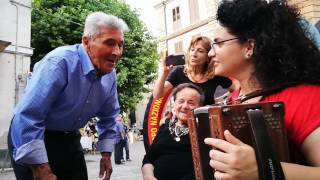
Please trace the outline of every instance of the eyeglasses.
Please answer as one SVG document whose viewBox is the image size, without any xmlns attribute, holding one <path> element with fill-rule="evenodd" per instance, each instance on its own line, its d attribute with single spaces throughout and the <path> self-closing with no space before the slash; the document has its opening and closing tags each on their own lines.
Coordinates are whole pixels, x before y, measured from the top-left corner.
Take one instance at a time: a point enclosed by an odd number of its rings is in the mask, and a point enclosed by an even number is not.
<svg viewBox="0 0 320 180">
<path fill-rule="evenodd" d="M 216 46 L 218 46 L 226 42 L 234 40 L 238 40 L 240 38 L 235 37 L 237 38 L 233 38 L 219 41 L 215 42 L 214 41 L 211 45 L 211 48 L 214 52 L 216 48 Z"/>
</svg>

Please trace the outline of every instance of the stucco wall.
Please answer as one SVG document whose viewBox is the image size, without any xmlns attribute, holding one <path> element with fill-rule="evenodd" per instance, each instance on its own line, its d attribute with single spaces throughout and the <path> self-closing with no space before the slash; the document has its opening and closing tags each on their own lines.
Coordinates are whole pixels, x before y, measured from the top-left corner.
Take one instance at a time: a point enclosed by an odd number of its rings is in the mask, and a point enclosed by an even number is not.
<svg viewBox="0 0 320 180">
<path fill-rule="evenodd" d="M 0 149 L 6 149 L 7 145 L 6 138 L 13 113 L 14 106 L 22 96 L 26 83 L 26 78 L 29 71 L 30 61 L 30 57 L 34 51 L 30 46 L 31 38 L 31 0 L 18 0 L 14 1 L 4 0 L 0 0 L 0 7 L 1 17 L 0 26 L 0 40 L 11 42 L 11 45 L 6 48 L 3 52 L 0 52 Z"/>
</svg>

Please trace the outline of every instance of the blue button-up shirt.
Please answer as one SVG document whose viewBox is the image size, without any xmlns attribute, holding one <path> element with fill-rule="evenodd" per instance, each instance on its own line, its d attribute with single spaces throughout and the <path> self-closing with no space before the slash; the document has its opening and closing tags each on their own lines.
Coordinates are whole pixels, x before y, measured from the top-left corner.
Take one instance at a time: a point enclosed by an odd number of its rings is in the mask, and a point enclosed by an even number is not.
<svg viewBox="0 0 320 180">
<path fill-rule="evenodd" d="M 115 143 L 119 143 L 123 138 L 122 136 L 126 134 L 125 133 L 124 126 L 122 122 L 116 122 L 116 124 L 114 128 L 116 132 L 116 136 Z"/>
<path fill-rule="evenodd" d="M 115 133 L 114 126 L 116 123 L 115 119 L 119 112 L 119 105 L 117 96 L 116 75 L 115 70 L 101 77 L 97 76 L 96 71 L 89 57 L 82 44 L 75 44 L 77 45 L 60 47 L 47 54 L 39 63 L 35 69 L 32 76 L 27 85 L 24 96 L 15 109 L 14 116 L 11 127 L 11 135 L 13 147 L 13 156 L 16 162 L 30 164 L 38 164 L 48 162 L 48 159 L 43 139 L 45 129 L 61 131 L 76 131 L 84 126 L 90 118 L 97 117 L 100 119 L 97 124 L 97 128 L 99 136 L 98 150 L 102 152 L 112 152 L 115 139 Z"/>
<path fill-rule="evenodd" d="M 316 27 L 313 25 L 307 20 L 303 18 L 299 22 L 302 27 L 305 31 L 306 36 L 311 40 L 313 41 L 316 46 L 320 49 L 320 34 Z"/>
</svg>

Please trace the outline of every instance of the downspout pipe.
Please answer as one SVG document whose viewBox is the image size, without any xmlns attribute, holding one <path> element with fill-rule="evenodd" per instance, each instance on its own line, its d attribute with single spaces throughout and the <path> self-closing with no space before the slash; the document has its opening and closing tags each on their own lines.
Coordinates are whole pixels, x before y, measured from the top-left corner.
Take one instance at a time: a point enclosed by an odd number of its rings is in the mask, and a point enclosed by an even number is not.
<svg viewBox="0 0 320 180">
<path fill-rule="evenodd" d="M 166 49 L 168 52 L 168 43 L 167 34 L 168 36 L 167 28 L 167 24 L 166 9 L 166 1 L 163 1 L 162 3 L 164 7 L 164 17 L 165 29 L 166 43 Z"/>
<path fill-rule="evenodd" d="M 18 35 L 19 25 L 18 27 L 19 21 L 19 16 L 18 18 L 19 13 L 19 9 L 17 3 L 14 1 L 10 0 L 10 2 L 12 5 L 16 7 L 16 27 L 15 32 L 16 30 L 15 35 L 15 45 L 14 62 L 14 72 L 15 86 L 14 103 L 14 105 L 16 105 L 18 100 L 18 90 L 19 82 L 17 78 L 17 61 L 18 45 Z"/>
<path fill-rule="evenodd" d="M 19 10 L 18 6 L 24 7 L 27 8 L 32 9 L 32 7 L 13 0 L 10 0 L 10 3 L 14 6 L 16 7 L 16 19 L 15 40 L 15 44 L 14 61 L 14 69 L 15 87 L 14 104 L 16 105 L 18 101 L 19 82 L 20 80 L 17 76 L 17 63 L 18 45 L 18 41 L 19 23 Z"/>
</svg>

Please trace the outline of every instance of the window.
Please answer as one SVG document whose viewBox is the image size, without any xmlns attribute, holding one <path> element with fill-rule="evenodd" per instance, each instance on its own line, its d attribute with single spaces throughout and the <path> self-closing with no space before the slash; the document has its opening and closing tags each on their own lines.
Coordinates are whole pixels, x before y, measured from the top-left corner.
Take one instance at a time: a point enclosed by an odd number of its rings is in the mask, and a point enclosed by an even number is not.
<svg viewBox="0 0 320 180">
<path fill-rule="evenodd" d="M 177 20 L 180 20 L 180 14 L 179 7 L 176 7 L 176 13 L 177 11 L 176 16 L 177 16 Z"/>
<path fill-rule="evenodd" d="M 173 22 L 179 21 L 180 19 L 180 13 L 179 6 L 173 9 L 172 10 L 173 18 Z"/>
<path fill-rule="evenodd" d="M 189 5 L 190 19 L 190 23 L 193 23 L 197 21 L 198 19 L 199 21 L 199 10 L 198 1 L 196 0 L 189 0 Z"/>
<path fill-rule="evenodd" d="M 175 9 L 171 10 L 174 12 L 172 12 L 173 16 L 173 22 L 177 21 L 176 20 L 176 13 Z"/>
<path fill-rule="evenodd" d="M 180 14 L 180 10 L 179 6 L 177 7 L 173 9 L 172 9 L 173 25 L 173 29 L 174 31 L 179 29 L 181 25 L 181 23 L 180 18 L 181 18 Z"/>
<path fill-rule="evenodd" d="M 174 46 L 175 46 L 175 53 L 179 53 L 183 52 L 183 42 L 181 41 L 177 42 L 176 42 Z"/>
</svg>

